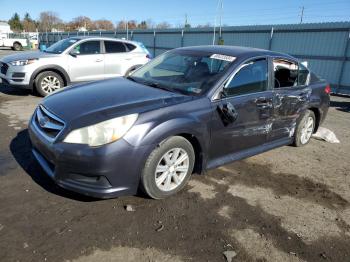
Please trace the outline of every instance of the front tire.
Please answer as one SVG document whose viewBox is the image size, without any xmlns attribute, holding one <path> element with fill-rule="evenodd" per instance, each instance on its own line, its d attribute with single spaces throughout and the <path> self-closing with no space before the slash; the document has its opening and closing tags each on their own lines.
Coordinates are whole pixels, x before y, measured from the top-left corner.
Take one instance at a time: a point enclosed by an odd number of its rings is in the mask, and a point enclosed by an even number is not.
<svg viewBox="0 0 350 262">
<path fill-rule="evenodd" d="M 299 122 L 297 124 L 294 139 L 293 145 L 297 147 L 304 146 L 309 143 L 310 140 L 315 128 L 315 115 L 313 111 L 309 110 L 307 110 L 301 118 Z"/>
<path fill-rule="evenodd" d="M 50 71 L 46 71 L 41 73 L 36 77 L 35 82 L 36 89 L 38 93 L 42 96 L 46 96 L 51 93 L 59 89 L 64 87 L 64 81 L 62 77 L 58 74 L 56 72 Z"/>
<path fill-rule="evenodd" d="M 156 199 L 162 199 L 168 197 L 177 193 L 185 186 L 191 175 L 193 170 L 195 159 L 195 155 L 194 150 L 190 142 L 184 138 L 179 136 L 175 136 L 169 138 L 163 142 L 156 148 L 152 151 L 147 160 L 144 167 L 141 178 L 141 189 L 150 197 Z"/>
<path fill-rule="evenodd" d="M 13 44 L 13 50 L 17 51 L 21 51 L 22 49 L 22 45 L 21 44 L 16 42 L 16 43 Z"/>
</svg>

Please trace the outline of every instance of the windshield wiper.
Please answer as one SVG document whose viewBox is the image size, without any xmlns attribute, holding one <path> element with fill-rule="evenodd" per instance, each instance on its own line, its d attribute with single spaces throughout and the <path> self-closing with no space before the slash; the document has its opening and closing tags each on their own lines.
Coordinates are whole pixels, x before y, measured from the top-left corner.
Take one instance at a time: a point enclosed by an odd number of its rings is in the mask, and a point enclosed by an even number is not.
<svg viewBox="0 0 350 262">
<path fill-rule="evenodd" d="M 126 77 L 126 78 L 137 83 L 141 83 L 148 86 L 164 90 L 170 92 L 174 93 L 177 92 L 183 94 L 187 94 L 184 91 L 176 88 L 170 88 L 163 85 L 157 82 L 150 81 L 134 77 L 130 76 Z"/>
<path fill-rule="evenodd" d="M 134 82 L 139 82 L 137 81 L 136 80 L 135 78 L 131 76 L 128 76 L 125 78 Z"/>
<path fill-rule="evenodd" d="M 174 90 L 158 83 L 157 82 L 145 81 L 142 83 L 148 86 L 164 90 L 170 92 L 174 92 Z"/>
</svg>

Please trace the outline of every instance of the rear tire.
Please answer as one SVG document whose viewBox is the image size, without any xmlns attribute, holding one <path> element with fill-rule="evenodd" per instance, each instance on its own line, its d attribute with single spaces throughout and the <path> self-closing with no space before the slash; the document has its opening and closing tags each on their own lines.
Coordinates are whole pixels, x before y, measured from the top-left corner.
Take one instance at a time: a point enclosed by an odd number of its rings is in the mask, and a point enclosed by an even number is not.
<svg viewBox="0 0 350 262">
<path fill-rule="evenodd" d="M 194 150 L 190 142 L 184 138 L 179 136 L 175 136 L 169 138 L 163 142 L 156 148 L 152 152 L 149 156 L 142 171 L 141 182 L 141 189 L 150 197 L 154 199 L 162 199 L 175 194 L 181 190 L 186 184 L 192 173 L 195 161 L 195 155 Z"/>
<path fill-rule="evenodd" d="M 297 124 L 294 138 L 293 145 L 297 147 L 304 146 L 310 142 L 312 134 L 313 134 L 315 129 L 316 123 L 315 119 L 316 120 L 314 112 L 310 110 L 307 110 L 301 117 Z"/>
<path fill-rule="evenodd" d="M 22 49 L 22 45 L 19 43 L 15 42 L 13 45 L 13 50 L 17 51 L 21 51 Z"/>
<path fill-rule="evenodd" d="M 52 71 L 45 71 L 40 73 L 39 73 L 35 79 L 35 86 L 37 91 L 39 95 L 44 97 L 53 92 L 64 87 L 64 81 L 62 77 L 57 73 Z"/>
</svg>

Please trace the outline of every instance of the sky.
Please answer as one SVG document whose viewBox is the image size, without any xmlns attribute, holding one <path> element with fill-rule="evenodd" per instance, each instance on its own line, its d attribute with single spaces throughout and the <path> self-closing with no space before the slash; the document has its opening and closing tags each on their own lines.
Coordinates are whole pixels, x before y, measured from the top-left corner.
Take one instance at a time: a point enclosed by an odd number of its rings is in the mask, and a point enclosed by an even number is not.
<svg viewBox="0 0 350 262">
<path fill-rule="evenodd" d="M 170 1 L 162 0 L 113 0 L 73 0 L 69 1 L 65 0 L 17 0 L 19 1 L 0 0 L 0 20 L 7 20 L 17 11 L 22 18 L 27 11 L 33 19 L 37 19 L 41 11 L 53 11 L 57 13 L 61 19 L 67 22 L 78 16 L 87 16 L 94 20 L 101 19 L 106 19 L 110 20 L 114 23 L 121 20 L 135 20 L 139 21 L 150 19 L 155 23 L 166 21 L 175 26 L 183 24 L 187 13 L 188 21 L 192 26 L 210 23 L 210 24 L 219 23 L 218 8 L 218 0 L 174 0 Z M 223 0 L 222 24 L 229 25 L 281 24 L 296 23 L 300 23 L 300 16 L 302 7 L 304 6 L 304 11 L 303 22 L 307 23 L 312 22 L 345 21 L 350 21 L 350 0 L 291 0 L 287 1 L 279 0 Z"/>
</svg>

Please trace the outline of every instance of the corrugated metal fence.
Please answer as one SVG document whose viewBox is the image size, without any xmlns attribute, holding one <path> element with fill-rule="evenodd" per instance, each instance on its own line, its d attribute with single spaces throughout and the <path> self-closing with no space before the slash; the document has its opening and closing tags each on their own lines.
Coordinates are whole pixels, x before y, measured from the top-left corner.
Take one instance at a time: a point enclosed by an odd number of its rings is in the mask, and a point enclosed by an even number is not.
<svg viewBox="0 0 350 262">
<path fill-rule="evenodd" d="M 315 73 L 329 81 L 332 85 L 333 92 L 337 93 L 350 94 L 350 22 L 337 22 L 335 23 L 282 25 L 243 26 L 227 27 L 222 28 L 221 37 L 225 45 L 230 45 L 254 47 L 273 50 L 288 53 L 304 61 L 308 61 L 308 65 Z M 184 30 L 178 29 L 156 30 L 112 31 L 75 32 L 55 33 L 40 33 L 39 38 L 40 42 L 49 45 L 59 40 L 69 37 L 85 35 L 86 36 L 104 36 L 118 38 L 126 38 L 130 40 L 139 41 L 143 43 L 155 56 L 171 49 L 184 46 L 203 45 L 209 45 L 213 43 L 213 28 L 205 29 L 188 29 Z M 216 43 L 218 43 L 219 35 L 219 30 L 217 27 L 216 34 Z"/>
</svg>

